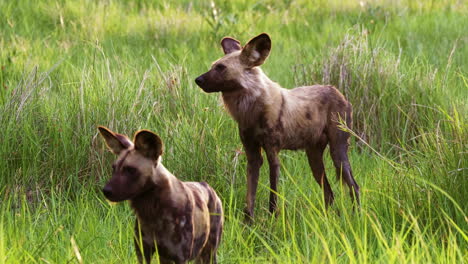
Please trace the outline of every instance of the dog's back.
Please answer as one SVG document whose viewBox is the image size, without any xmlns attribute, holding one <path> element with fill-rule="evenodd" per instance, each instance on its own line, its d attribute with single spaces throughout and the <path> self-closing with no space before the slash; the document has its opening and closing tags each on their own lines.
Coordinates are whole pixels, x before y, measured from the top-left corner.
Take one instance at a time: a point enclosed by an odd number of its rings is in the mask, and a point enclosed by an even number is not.
<svg viewBox="0 0 468 264">
<path fill-rule="evenodd" d="M 213 189 L 206 182 L 185 182 L 184 185 L 191 194 L 193 198 L 194 231 L 193 254 L 204 260 L 210 260 L 214 262 L 215 255 L 213 254 L 213 250 L 216 250 L 219 244 L 221 236 L 224 220 L 221 200 Z"/>
<path fill-rule="evenodd" d="M 252 136 L 256 138 L 262 145 L 276 145 L 280 148 L 293 150 L 298 149 L 303 149 L 312 144 L 316 143 L 326 136 L 327 129 L 335 127 L 340 118 L 347 121 L 351 119 L 352 110 L 350 104 L 337 89 L 332 86 L 315 85 L 299 87 L 291 90 L 280 88 L 276 102 L 263 110 L 259 112 L 259 122 L 255 123 Z"/>
</svg>

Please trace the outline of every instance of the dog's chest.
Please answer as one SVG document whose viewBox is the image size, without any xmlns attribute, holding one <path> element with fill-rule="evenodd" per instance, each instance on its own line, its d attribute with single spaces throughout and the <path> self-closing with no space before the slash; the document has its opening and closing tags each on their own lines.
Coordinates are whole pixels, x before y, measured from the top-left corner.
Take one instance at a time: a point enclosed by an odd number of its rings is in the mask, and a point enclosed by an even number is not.
<svg viewBox="0 0 468 264">
<path fill-rule="evenodd" d="M 142 231 L 142 238 L 146 244 L 152 244 L 156 242 L 159 254 L 168 258 L 175 259 L 189 259 L 192 255 L 193 227 L 192 214 L 189 212 L 187 207 L 184 212 L 180 210 L 162 210 L 152 219 L 139 219 Z"/>
<path fill-rule="evenodd" d="M 282 132 L 280 128 L 276 127 L 268 126 L 263 123 L 258 122 L 254 127 L 253 126 L 252 132 L 249 136 L 254 137 L 255 141 L 260 143 L 260 145 L 265 146 L 277 146 L 281 145 L 282 139 Z"/>
</svg>

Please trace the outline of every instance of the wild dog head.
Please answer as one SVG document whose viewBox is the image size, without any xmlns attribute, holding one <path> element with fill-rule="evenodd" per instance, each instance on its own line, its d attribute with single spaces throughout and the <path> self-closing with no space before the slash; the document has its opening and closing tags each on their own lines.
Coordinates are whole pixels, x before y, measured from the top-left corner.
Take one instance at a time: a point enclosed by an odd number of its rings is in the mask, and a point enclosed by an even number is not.
<svg viewBox="0 0 468 264">
<path fill-rule="evenodd" d="M 112 164 L 112 177 L 103 189 L 103 193 L 109 201 L 117 202 L 133 198 L 143 193 L 156 184 L 157 185 L 160 180 L 156 172 L 163 149 L 163 145 L 159 136 L 148 130 L 141 130 L 136 133 L 134 137 L 134 142 L 132 142 L 124 135 L 115 133 L 105 127 L 99 126 L 99 131 L 105 140 L 106 144 L 111 151 L 118 156 L 117 160 Z"/>
<path fill-rule="evenodd" d="M 247 88 L 251 82 L 256 82 L 261 72 L 257 67 L 263 64 L 269 55 L 271 48 L 271 42 L 270 38 L 267 34 L 263 33 L 252 39 L 242 48 L 238 40 L 228 37 L 223 38 L 221 43 L 225 56 L 214 62 L 209 71 L 201 75 L 195 79 L 196 84 L 202 88 L 206 93 L 217 92 L 232 92 Z"/>
</svg>

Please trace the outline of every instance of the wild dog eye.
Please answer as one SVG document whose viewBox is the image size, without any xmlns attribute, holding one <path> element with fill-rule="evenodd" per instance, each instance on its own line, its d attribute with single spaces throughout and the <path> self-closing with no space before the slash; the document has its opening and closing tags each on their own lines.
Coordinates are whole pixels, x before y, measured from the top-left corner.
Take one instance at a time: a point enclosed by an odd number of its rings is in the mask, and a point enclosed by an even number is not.
<svg viewBox="0 0 468 264">
<path fill-rule="evenodd" d="M 116 165 L 114 164 L 112 164 L 112 171 L 115 171 L 116 167 Z"/>
<path fill-rule="evenodd" d="M 225 69 L 226 67 L 226 66 L 222 64 L 218 64 L 215 66 L 215 70 L 217 71 L 221 71 Z"/>
<path fill-rule="evenodd" d="M 127 175 L 134 175 L 138 173 L 138 170 L 136 168 L 128 166 L 126 166 L 122 168 L 122 172 Z"/>
</svg>

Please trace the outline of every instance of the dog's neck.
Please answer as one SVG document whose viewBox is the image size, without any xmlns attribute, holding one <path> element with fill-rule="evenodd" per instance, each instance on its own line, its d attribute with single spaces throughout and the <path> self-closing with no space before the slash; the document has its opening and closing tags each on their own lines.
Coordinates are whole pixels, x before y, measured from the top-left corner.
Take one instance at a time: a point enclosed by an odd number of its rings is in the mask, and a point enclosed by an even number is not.
<svg viewBox="0 0 468 264">
<path fill-rule="evenodd" d="M 283 98 L 282 92 L 283 88 L 278 84 L 269 79 L 258 67 L 253 69 L 250 77 L 241 81 L 242 89 L 231 92 L 223 92 L 222 97 L 227 109 L 231 115 L 238 123 L 241 128 L 246 128 L 255 126 L 259 119 L 263 117 L 267 121 L 271 120 L 271 121 L 275 120 L 279 113 Z"/>
<path fill-rule="evenodd" d="M 156 217 L 160 217 L 159 212 L 164 209 L 186 203 L 187 197 L 179 194 L 184 193 L 182 183 L 159 162 L 159 163 L 153 171 L 153 175 L 157 173 L 158 177 L 153 177 L 146 182 L 144 189 L 144 191 L 130 200 L 131 206 L 134 210 L 140 220 L 145 221 L 145 220 L 150 221 Z M 157 182 L 155 182 L 154 178 L 158 178 Z"/>
</svg>

